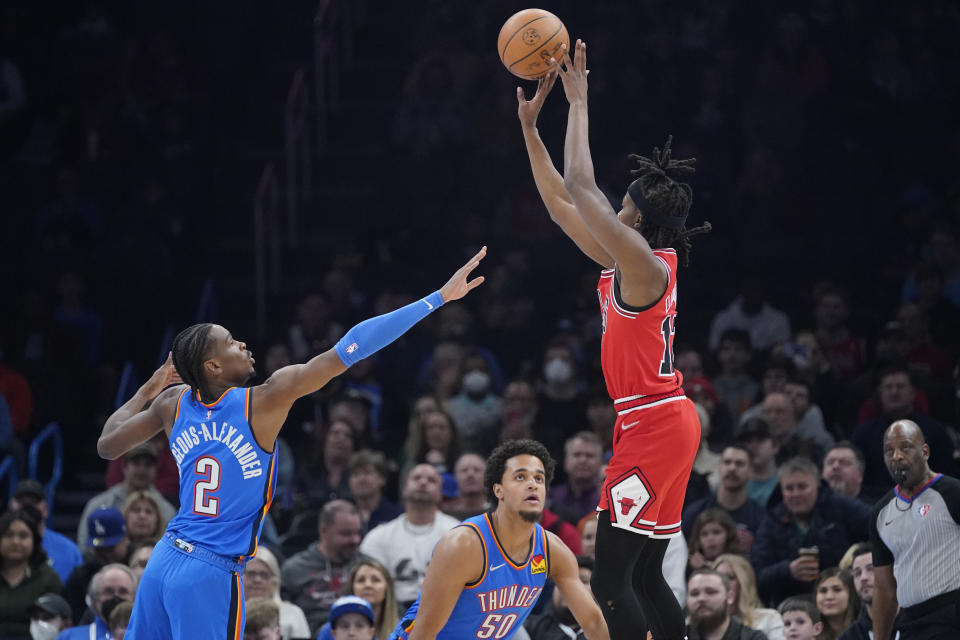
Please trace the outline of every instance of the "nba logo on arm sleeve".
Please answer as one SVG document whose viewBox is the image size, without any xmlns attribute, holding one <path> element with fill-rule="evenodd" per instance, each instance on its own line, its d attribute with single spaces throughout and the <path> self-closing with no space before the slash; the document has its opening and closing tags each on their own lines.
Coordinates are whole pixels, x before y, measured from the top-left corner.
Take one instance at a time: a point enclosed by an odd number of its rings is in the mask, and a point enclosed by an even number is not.
<svg viewBox="0 0 960 640">
<path fill-rule="evenodd" d="M 346 353 L 351 354 L 355 352 L 358 348 L 358 346 L 356 342 L 354 342 L 346 348 Z"/>
</svg>

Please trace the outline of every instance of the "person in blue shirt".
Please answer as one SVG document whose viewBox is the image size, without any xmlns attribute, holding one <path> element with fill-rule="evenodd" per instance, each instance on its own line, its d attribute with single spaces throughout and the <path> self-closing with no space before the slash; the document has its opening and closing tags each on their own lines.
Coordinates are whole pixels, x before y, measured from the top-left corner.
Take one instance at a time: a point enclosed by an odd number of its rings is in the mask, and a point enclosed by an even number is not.
<svg viewBox="0 0 960 640">
<path fill-rule="evenodd" d="M 74 568 L 83 563 L 83 557 L 77 545 L 69 538 L 45 526 L 50 514 L 43 485 L 36 480 L 26 479 L 18 483 L 9 504 L 11 509 L 19 509 L 23 506 L 31 506 L 37 509 L 42 517 L 39 523 L 39 528 L 42 538 L 42 545 L 47 554 L 49 564 L 57 573 L 65 585 Z"/>
<path fill-rule="evenodd" d="M 509 440 L 498 446 L 486 461 L 485 484 L 494 510 L 468 519 L 445 534 L 434 549 L 419 597 L 402 617 L 388 640 L 412 640 L 509 639 L 521 627 L 539 598 L 547 579 L 551 579 L 564 597 L 588 640 L 610 640 L 607 625 L 589 587 L 581 581 L 576 557 L 557 535 L 543 529 L 537 522 L 545 503 L 547 488 L 553 476 L 555 464 L 544 445 L 532 440 Z"/>
<path fill-rule="evenodd" d="M 483 277 L 469 278 L 486 254 L 486 246 L 457 271 L 441 289 L 398 310 L 364 321 L 351 328 L 332 348 L 306 362 L 277 369 L 261 386 L 244 386 L 254 374 L 255 361 L 246 345 L 221 326 L 209 323 L 192 325 L 176 336 L 170 357 L 132 397 L 108 418 L 98 441 L 98 452 L 103 458 L 115 459 L 163 430 L 180 473 L 180 507 L 155 549 L 141 579 L 127 633 L 138 640 L 166 640 L 172 638 L 226 638 L 237 640 L 244 634 L 244 600 L 240 575 L 247 560 L 256 553 L 264 516 L 268 512 L 277 482 L 276 439 L 295 400 L 318 390 L 353 365 L 394 341 L 427 315 L 448 301 L 460 299 L 483 282 Z"/>
</svg>

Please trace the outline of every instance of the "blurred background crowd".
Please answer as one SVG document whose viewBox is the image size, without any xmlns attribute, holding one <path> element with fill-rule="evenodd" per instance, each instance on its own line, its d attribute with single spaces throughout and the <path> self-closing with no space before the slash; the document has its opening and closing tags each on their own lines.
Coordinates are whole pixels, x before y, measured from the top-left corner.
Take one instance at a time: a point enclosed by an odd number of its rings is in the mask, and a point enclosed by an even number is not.
<svg viewBox="0 0 960 640">
<path fill-rule="evenodd" d="M 482 484 L 484 457 L 502 439 L 531 436 L 547 444 L 561 468 L 542 522 L 585 556 L 592 555 L 592 514 L 615 417 L 599 366 L 600 317 L 594 292 L 599 272 L 552 224 L 535 191 L 516 118 L 515 83 L 496 58 L 495 35 L 517 2 L 322 2 L 336 32 L 338 90 L 322 145 L 310 145 L 312 193 L 300 209 L 297 236 L 279 248 L 283 276 L 267 298 L 265 323 L 254 318 L 254 194 L 264 160 L 282 156 L 284 100 L 292 72 L 315 63 L 317 4 L 296 0 L 279 9 L 255 3 L 126 3 L 91 0 L 57 8 L 13 0 L 0 7 L 0 447 L 12 509 L 0 518 L 0 638 L 29 637 L 30 622 L 64 619 L 107 632 L 114 612 L 120 629 L 150 550 L 177 506 L 177 468 L 162 437 L 108 465 L 95 454 L 96 437 L 122 392 L 145 380 L 169 347 L 163 332 L 203 319 L 225 325 L 257 354 L 259 383 L 278 368 L 328 350 L 350 325 L 436 290 L 464 259 L 486 243 L 485 284 L 463 302 L 446 305 L 390 347 L 294 406 L 280 440 L 280 482 L 258 556 L 243 575 L 247 596 L 279 620 L 284 638 L 316 637 L 338 595 L 355 592 L 373 602 L 380 639 L 402 605 L 414 599 L 433 543 L 446 528 L 488 507 Z M 561 0 L 547 6 L 590 45 L 592 142 L 598 184 L 616 204 L 629 184 L 630 152 L 645 154 L 673 133 L 675 158 L 697 157 L 691 224 L 712 221 L 713 233 L 695 238 L 690 267 L 681 272 L 676 364 L 701 416 L 703 443 L 689 488 L 676 592 L 685 604 L 687 572 L 703 566 L 730 569 L 739 597 L 730 614 L 761 627 L 754 610 L 842 584 L 846 604 L 819 607 L 834 639 L 869 605 L 847 549 L 867 539 L 868 507 L 894 485 L 882 462 L 881 433 L 894 419 L 911 418 L 923 428 L 934 471 L 958 476 L 960 403 L 960 129 L 958 95 L 960 11 L 954 3 L 828 0 L 794 3 L 725 0 L 580 3 Z M 30 443 L 53 421 L 63 441 L 62 478 L 52 491 L 49 455 L 30 465 Z M 540 132 L 560 166 L 567 104 L 556 90 L 540 117 Z M 787 567 L 801 549 L 816 548 L 817 574 L 799 579 Z M 819 523 L 799 538 L 783 526 L 806 517 Z M 541 614 L 563 620 L 563 604 L 544 596 Z M 800 498 L 781 489 L 782 477 L 808 483 Z M 25 529 L 31 544 L 6 543 Z"/>
</svg>

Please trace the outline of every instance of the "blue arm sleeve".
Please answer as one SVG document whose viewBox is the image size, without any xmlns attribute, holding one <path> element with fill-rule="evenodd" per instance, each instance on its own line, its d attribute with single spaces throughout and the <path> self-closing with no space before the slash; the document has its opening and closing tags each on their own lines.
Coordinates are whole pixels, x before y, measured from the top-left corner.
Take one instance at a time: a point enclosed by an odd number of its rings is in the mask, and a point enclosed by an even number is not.
<svg viewBox="0 0 960 640">
<path fill-rule="evenodd" d="M 434 310 L 444 304 L 439 290 L 426 297 L 392 312 L 368 319 L 352 327 L 333 347 L 343 363 L 348 367 L 369 356 L 393 342 Z"/>
</svg>

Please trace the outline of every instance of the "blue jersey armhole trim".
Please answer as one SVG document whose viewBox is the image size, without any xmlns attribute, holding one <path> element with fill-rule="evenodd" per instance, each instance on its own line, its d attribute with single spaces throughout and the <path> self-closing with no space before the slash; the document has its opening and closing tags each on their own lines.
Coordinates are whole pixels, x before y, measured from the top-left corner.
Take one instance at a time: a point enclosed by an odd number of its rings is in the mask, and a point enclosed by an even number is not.
<svg viewBox="0 0 960 640">
<path fill-rule="evenodd" d="M 487 575 L 489 558 L 485 542 L 479 528 L 476 524 L 468 522 L 462 522 L 459 526 L 467 527 L 477 535 L 480 541 L 483 557 L 483 570 L 481 575 L 477 580 L 465 584 L 464 587 L 468 589 L 474 588 L 482 583 L 485 579 Z"/>
<path fill-rule="evenodd" d="M 251 417 L 253 414 L 253 398 L 254 392 L 253 387 L 246 387 L 246 396 L 244 404 L 245 417 L 255 445 L 265 454 L 271 456 L 275 454 L 277 449 L 276 441 L 274 441 L 273 449 L 269 451 L 262 446 L 257 437 L 257 434 L 252 424 Z"/>
</svg>

